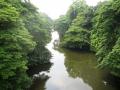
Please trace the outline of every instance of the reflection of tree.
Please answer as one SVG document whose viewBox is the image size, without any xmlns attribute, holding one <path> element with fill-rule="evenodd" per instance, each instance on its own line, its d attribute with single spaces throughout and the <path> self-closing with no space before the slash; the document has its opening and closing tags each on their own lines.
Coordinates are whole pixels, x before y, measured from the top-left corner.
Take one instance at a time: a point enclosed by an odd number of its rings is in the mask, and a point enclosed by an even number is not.
<svg viewBox="0 0 120 90">
<path fill-rule="evenodd" d="M 33 79 L 33 83 L 29 90 L 45 90 L 45 87 L 44 89 L 45 85 L 45 84 L 49 78 L 50 77 L 46 75 L 42 76 L 44 77 L 43 79 L 41 74 L 41 77 L 36 78 L 38 77 L 36 77 L 34 81 Z M 31 77 L 32 76 L 35 74 L 39 74 L 39 72 L 46 71 L 50 72 L 49 71 L 50 67 L 51 67 L 52 63 L 48 63 L 48 64 L 39 65 L 32 67 L 29 68 L 28 73 Z"/>
<path fill-rule="evenodd" d="M 39 78 L 34 81 L 33 84 L 29 90 L 45 90 L 45 84 L 49 78 L 50 77 L 45 76 L 47 77 L 44 79 Z"/>
<path fill-rule="evenodd" d="M 52 63 L 48 63 L 46 64 L 41 65 L 43 64 L 41 64 L 36 66 L 30 67 L 29 68 L 28 72 L 27 70 L 28 74 L 28 75 L 33 76 L 35 74 L 37 74 L 42 71 L 49 71 L 50 67 L 51 67 Z"/>
<path fill-rule="evenodd" d="M 70 76 L 71 77 L 76 78 L 78 77 L 84 80 L 84 82 L 90 85 L 93 89 L 94 90 L 117 90 L 112 87 L 114 86 L 108 85 L 104 79 L 104 78 L 108 76 L 106 75 L 108 74 L 104 73 L 96 68 L 97 63 L 94 54 L 82 52 L 83 53 L 79 52 L 69 51 L 65 50 L 65 57 L 66 57 L 65 61 L 65 65 Z"/>
<path fill-rule="evenodd" d="M 33 66 L 39 64 L 37 65 L 42 64 L 50 63 L 51 54 L 50 51 L 49 52 L 47 48 L 45 48 L 43 43 L 39 41 L 40 42 L 36 44 L 38 44 L 33 51 L 34 52 L 32 52 L 28 54 L 28 58 L 30 66 Z"/>
</svg>

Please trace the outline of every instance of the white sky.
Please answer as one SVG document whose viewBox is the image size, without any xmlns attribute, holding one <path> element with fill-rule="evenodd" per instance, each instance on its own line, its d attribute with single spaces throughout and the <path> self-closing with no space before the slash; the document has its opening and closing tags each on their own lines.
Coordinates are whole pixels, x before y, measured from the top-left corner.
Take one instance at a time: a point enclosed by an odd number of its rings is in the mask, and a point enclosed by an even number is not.
<svg viewBox="0 0 120 90">
<path fill-rule="evenodd" d="M 57 19 L 60 15 L 64 15 L 67 11 L 69 7 L 72 3 L 74 0 L 30 0 L 35 6 L 39 8 L 40 11 L 45 13 L 50 17 L 53 19 Z M 97 2 L 101 1 L 105 1 L 103 0 L 86 0 L 87 4 L 90 5 L 94 6 L 98 3 Z"/>
</svg>

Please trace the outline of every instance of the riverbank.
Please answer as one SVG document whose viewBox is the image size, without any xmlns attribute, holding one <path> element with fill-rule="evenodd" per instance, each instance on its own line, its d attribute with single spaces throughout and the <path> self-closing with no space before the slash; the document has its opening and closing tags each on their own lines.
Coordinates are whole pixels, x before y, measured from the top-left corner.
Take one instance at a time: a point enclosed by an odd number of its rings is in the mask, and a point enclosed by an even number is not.
<svg viewBox="0 0 120 90">
<path fill-rule="evenodd" d="M 46 46 L 52 54 L 52 58 L 50 60 L 53 64 L 48 70 L 44 70 L 40 72 L 35 74 L 34 76 L 37 75 L 39 76 L 35 78 L 33 85 L 32 85 L 30 90 L 68 90 L 66 89 L 73 90 L 119 90 L 119 87 L 116 85 L 118 84 L 114 82 L 114 84 L 112 83 L 115 79 L 108 77 L 109 76 L 108 73 L 102 71 L 97 68 L 96 69 L 97 63 L 96 58 L 94 54 L 89 52 L 84 52 L 67 50 L 63 49 L 59 51 L 60 50 L 56 48 L 57 46 L 54 47 L 54 41 L 59 41 L 59 36 L 57 32 L 55 31 L 53 32 L 52 33 L 52 39 L 50 43 Z M 37 68 L 40 69 L 41 69 L 41 67 Z M 40 76 L 43 75 L 42 77 Z M 46 78 L 43 78 L 44 77 Z"/>
</svg>

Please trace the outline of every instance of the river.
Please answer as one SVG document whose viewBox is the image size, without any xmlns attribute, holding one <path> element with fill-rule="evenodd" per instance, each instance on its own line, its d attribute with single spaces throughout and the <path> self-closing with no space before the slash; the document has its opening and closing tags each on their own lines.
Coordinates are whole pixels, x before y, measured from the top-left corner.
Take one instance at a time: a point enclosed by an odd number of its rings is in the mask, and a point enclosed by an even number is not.
<svg viewBox="0 0 120 90">
<path fill-rule="evenodd" d="M 116 82 L 114 78 L 113 78 L 105 71 L 99 70 L 96 66 L 97 64 L 95 55 L 92 53 L 88 52 L 72 51 L 63 49 L 59 49 L 57 46 L 59 42 L 59 34 L 55 31 L 53 31 L 52 34 L 52 39 L 50 43 L 48 44 L 47 44 L 46 48 L 48 48 L 52 54 L 52 58 L 50 59 L 51 63 L 53 63 L 51 67 L 46 70 L 42 70 L 41 72 L 37 73 L 35 73 L 33 77 L 35 78 L 35 79 L 32 86 L 31 86 L 30 90 L 120 90 L 119 87 L 120 89 L 119 85 L 117 86 L 118 83 Z M 40 67 L 36 68 L 38 69 L 42 68 Z M 43 68 L 45 68 L 44 66 Z"/>
</svg>

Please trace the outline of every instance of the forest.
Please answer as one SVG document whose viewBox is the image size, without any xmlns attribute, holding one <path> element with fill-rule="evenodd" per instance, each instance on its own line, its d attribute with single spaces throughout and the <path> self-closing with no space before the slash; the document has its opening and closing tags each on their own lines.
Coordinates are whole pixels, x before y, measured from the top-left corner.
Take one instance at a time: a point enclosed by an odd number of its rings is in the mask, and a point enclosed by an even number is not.
<svg viewBox="0 0 120 90">
<path fill-rule="evenodd" d="M 0 0 L 0 90 L 23 90 L 27 88 L 31 85 L 32 81 L 32 79 L 28 76 L 26 72 L 29 69 L 27 68 L 38 64 L 43 64 L 50 63 L 49 60 L 49 59 L 51 56 L 50 52 L 45 48 L 45 44 L 49 42 L 50 40 L 50 32 L 52 24 L 52 21 L 46 14 L 42 13 L 38 13 L 37 8 L 30 3 L 30 2 L 26 0 L 20 1 L 22 0 Z"/>
<path fill-rule="evenodd" d="M 97 58 L 97 65 L 96 67 L 102 70 L 106 70 L 112 75 L 118 78 L 120 78 L 120 26 L 120 0 L 110 0 L 102 2 L 100 2 L 95 6 L 88 6 L 84 0 L 75 0 L 69 8 L 69 9 L 65 15 L 61 15 L 58 19 L 54 20 L 53 20 L 46 14 L 38 11 L 38 8 L 35 7 L 30 1 L 31 0 L 0 0 L 0 90 L 25 90 L 29 88 L 32 84 L 33 77 L 29 76 L 29 75 L 27 71 L 31 68 L 38 65 L 42 65 L 44 66 L 51 63 L 50 59 L 52 56 L 50 51 L 44 46 L 51 41 L 51 35 L 52 29 L 53 29 L 59 33 L 60 37 L 60 42 L 59 47 L 61 48 L 65 48 L 69 50 L 91 52 L 95 54 Z"/>
<path fill-rule="evenodd" d="M 61 41 L 60 46 L 66 48 L 70 49 L 86 51 L 90 51 L 96 53 L 98 64 L 97 68 L 106 69 L 112 74 L 118 77 L 120 77 L 120 30 L 119 32 L 120 26 L 120 0 L 110 0 L 102 2 L 99 2 L 97 6 L 93 7 L 94 6 L 88 6 L 84 0 L 76 0 L 70 7 L 66 14 L 67 15 L 61 15 L 59 19 L 55 20 L 54 25 L 54 29 L 58 31 L 60 35 L 61 39 Z"/>
</svg>

